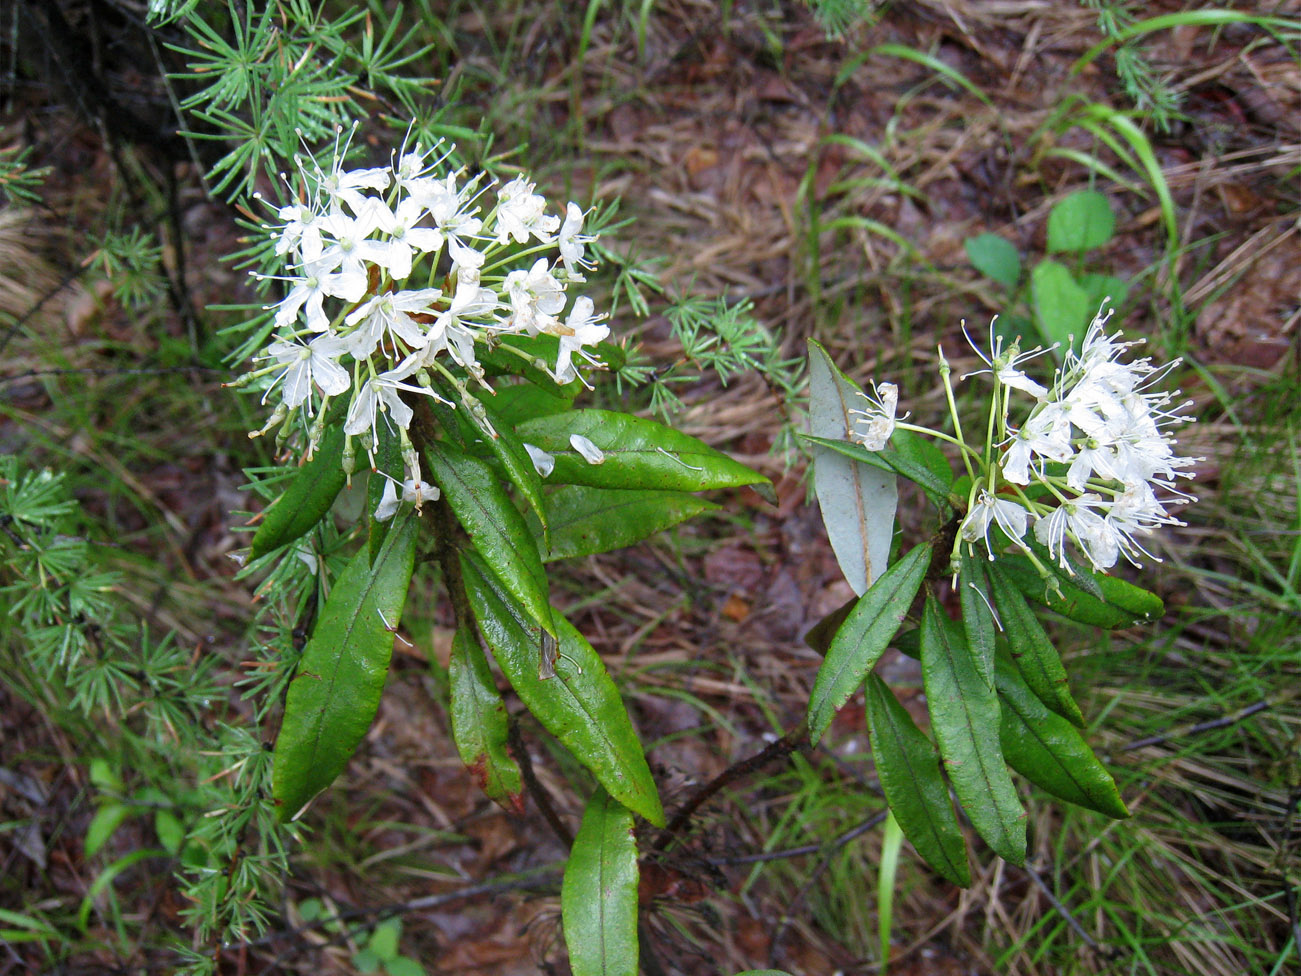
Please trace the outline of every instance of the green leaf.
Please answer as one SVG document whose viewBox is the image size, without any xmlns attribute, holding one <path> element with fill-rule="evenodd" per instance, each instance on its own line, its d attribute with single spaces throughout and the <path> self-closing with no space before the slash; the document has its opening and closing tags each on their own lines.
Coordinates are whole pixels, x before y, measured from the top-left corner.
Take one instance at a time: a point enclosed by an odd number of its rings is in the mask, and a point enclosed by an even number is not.
<svg viewBox="0 0 1301 976">
<path fill-rule="evenodd" d="M 155 813 L 154 822 L 156 834 L 162 847 L 175 856 L 179 853 L 185 841 L 186 833 L 184 826 L 174 813 L 166 809 L 158 809 Z"/>
<path fill-rule="evenodd" d="M 640 744 L 618 691 L 593 647 L 558 613 L 554 615 L 559 652 L 553 677 L 544 680 L 538 675 L 542 635 L 540 627 L 518 605 L 500 581 L 474 552 L 461 552 L 462 573 L 477 623 L 499 666 L 521 700 L 547 730 L 554 734 L 617 800 L 659 827 L 665 823 L 662 807 Z"/>
<path fill-rule="evenodd" d="M 396 480 L 395 490 L 400 487 L 405 473 L 399 437 L 385 425 L 379 425 L 379 439 L 375 460 L 376 469 L 367 475 L 367 491 L 365 516 L 368 527 L 368 552 L 372 563 L 379 554 L 392 520 L 379 521 L 374 517 L 381 500 L 388 480 L 385 475 Z"/>
<path fill-rule="evenodd" d="M 488 797 L 508 809 L 523 814 L 521 773 L 508 748 L 508 719 L 505 705 L 498 691 L 486 658 L 467 622 L 454 636 L 448 674 L 452 732 L 459 755 Z"/>
<path fill-rule="evenodd" d="M 936 491 L 942 485 L 947 490 L 951 489 L 954 479 L 952 466 L 947 456 L 934 441 L 911 430 L 896 428 L 890 440 L 890 449 L 878 453 L 884 455 L 887 463 L 906 477 L 910 477 L 900 466 L 902 461 L 910 470 L 921 469 L 932 475 L 934 480 L 928 480 L 927 486 Z"/>
<path fill-rule="evenodd" d="M 992 610 L 990 586 L 985 569 L 986 560 L 973 554 L 970 547 L 964 546 L 959 549 L 959 596 L 965 640 L 983 680 L 992 687 L 993 683 L 996 626 Z"/>
<path fill-rule="evenodd" d="M 383 961 L 374 951 L 367 947 L 358 951 L 352 958 L 353 968 L 362 976 L 368 976 L 379 971 Z"/>
<path fill-rule="evenodd" d="M 404 956 L 399 956 L 384 962 L 384 968 L 388 976 L 425 976 L 426 970 L 417 960 Z"/>
<path fill-rule="evenodd" d="M 99 852 L 120 826 L 132 813 L 134 809 L 129 805 L 115 802 L 111 802 L 99 807 L 87 828 L 84 844 L 84 853 L 87 858 L 93 857 Z"/>
<path fill-rule="evenodd" d="M 638 976 L 637 890 L 639 877 L 636 845 L 631 813 L 602 790 L 598 789 L 589 801 L 565 868 L 561 896 L 563 925 L 573 976 Z"/>
<path fill-rule="evenodd" d="M 499 462 L 511 482 L 518 490 L 542 523 L 544 537 L 549 528 L 542 491 L 542 480 L 524 446 L 524 442 L 518 437 L 512 425 L 498 415 L 486 404 L 481 404 L 484 416 L 476 419 L 482 439 Z"/>
<path fill-rule="evenodd" d="M 402 925 L 400 919 L 394 918 L 380 923 L 374 929 L 367 943 L 367 947 L 380 961 L 385 961 L 395 958 L 398 954 Z"/>
<path fill-rule="evenodd" d="M 973 267 L 987 277 L 1011 289 L 1015 287 L 1021 275 L 1021 262 L 1019 254 L 1015 246 L 1004 238 L 992 233 L 984 233 L 964 240 L 964 248 Z"/>
<path fill-rule="evenodd" d="M 657 422 L 621 413 L 594 409 L 538 418 L 517 425 L 519 437 L 554 456 L 556 468 L 546 481 L 557 484 L 578 484 L 602 488 L 670 490 L 690 492 L 768 483 L 768 479 L 700 441 Z M 575 434 L 589 438 L 606 457 L 601 464 L 590 464 L 571 446 L 570 437 Z"/>
<path fill-rule="evenodd" d="M 955 792 L 976 830 L 997 854 L 1018 865 L 1024 862 L 1026 843 L 1026 818 L 993 731 L 999 724 L 999 707 L 995 689 L 984 681 L 957 629 L 944 616 L 935 598 L 928 595 L 921 630 L 921 649 L 923 678 L 934 734 Z"/>
<path fill-rule="evenodd" d="M 801 439 L 851 459 L 887 472 L 897 473 L 921 487 L 933 504 L 942 509 L 951 508 L 950 496 L 952 481 L 951 470 L 946 479 L 931 470 L 929 465 L 920 463 L 911 456 L 889 448 L 875 452 L 869 451 L 862 445 L 836 439 L 800 434 Z M 895 437 L 907 432 L 896 430 Z"/>
<path fill-rule="evenodd" d="M 1088 297 L 1090 308 L 1096 312 L 1105 304 L 1114 308 L 1121 308 L 1125 303 L 1129 293 L 1129 285 L 1123 280 L 1115 276 L 1091 273 L 1079 275 L 1078 283 Z M 1077 336 L 1077 347 L 1082 338 Z"/>
<path fill-rule="evenodd" d="M 670 491 L 600 489 L 577 485 L 567 485 L 558 488 L 547 496 L 546 503 L 551 531 L 550 546 L 544 557 L 546 562 L 610 551 L 628 546 L 701 513 L 715 510 L 720 506 L 692 494 Z"/>
<path fill-rule="evenodd" d="M 962 887 L 971 885 L 965 840 L 951 801 L 948 787 L 943 778 L 935 748 L 882 680 L 874 673 L 867 678 L 867 718 L 875 767 L 891 811 L 908 839 L 926 862 L 945 878 Z"/>
<path fill-rule="evenodd" d="M 445 442 L 434 442 L 426 452 L 432 473 L 454 513 L 470 535 L 474 545 L 515 599 L 549 635 L 556 636 L 548 596 L 548 580 L 533 536 L 523 516 L 514 505 L 495 475 L 486 464 L 461 453 Z"/>
<path fill-rule="evenodd" d="M 996 681 L 1001 701 L 1000 738 L 1006 760 L 1017 772 L 1056 797 L 1117 819 L 1128 818 L 1129 813 L 1112 778 L 1076 729 L 1060 716 L 1049 711 L 1021 677 L 1016 667 L 1007 656 L 1000 654 L 996 662 Z"/>
<path fill-rule="evenodd" d="M 996 562 L 990 569 L 993 596 L 1013 659 L 1026 683 L 1047 707 L 1079 727 L 1085 724 L 1083 716 L 1071 695 L 1066 673 L 1055 647 L 1016 586 L 1004 576 Z"/>
<path fill-rule="evenodd" d="M 346 481 L 341 462 L 345 438 L 342 426 L 335 426 L 326 431 L 314 456 L 300 468 L 286 491 L 265 513 L 251 543 L 251 557 L 257 558 L 298 539 L 327 514 Z"/>
<path fill-rule="evenodd" d="M 1113 235 L 1115 218 L 1107 197 L 1096 190 L 1081 190 L 1070 194 L 1051 209 L 1047 229 L 1047 248 L 1049 253 L 1071 252 L 1082 253 L 1105 245 Z"/>
<path fill-rule="evenodd" d="M 1071 339 L 1081 340 L 1095 310 L 1089 296 L 1076 282 L 1066 266 L 1051 260 L 1043 260 L 1033 270 L 1031 276 L 1032 302 L 1036 327 L 1047 344 L 1059 343 L 1058 354 L 1060 358 L 1071 345 Z"/>
<path fill-rule="evenodd" d="M 1042 563 L 1051 573 L 1060 593 L 1052 589 L 1029 559 L 1023 555 L 1003 556 L 998 563 L 999 571 L 1016 585 L 1022 594 L 1067 618 L 1082 623 L 1113 629 L 1128 627 L 1141 619 L 1158 619 L 1164 612 L 1163 604 L 1158 597 L 1123 580 L 1081 569 L 1072 577 L 1050 560 Z"/>
<path fill-rule="evenodd" d="M 836 633 L 814 683 L 808 709 L 808 723 L 811 740 L 816 745 L 829 726 L 837 710 L 842 707 L 879 660 L 905 618 L 930 564 L 932 550 L 928 544 L 920 544 L 887 570 L 862 596 Z"/>
<path fill-rule="evenodd" d="M 334 584 L 288 690 L 285 712 L 273 757 L 273 794 L 281 821 L 296 819 L 314 797 L 332 782 L 350 758 L 374 718 L 387 673 L 394 640 L 394 631 L 400 620 L 414 566 L 416 519 L 410 511 L 398 513 L 372 566 L 367 550 L 357 553 Z"/>
<path fill-rule="evenodd" d="M 884 571 L 888 560 L 898 499 L 897 477 L 892 473 L 855 460 L 838 451 L 820 445 L 814 449 L 814 485 L 826 531 L 837 561 L 852 589 L 861 596 Z M 813 437 L 845 441 L 853 427 L 850 411 L 864 406 L 858 386 L 842 373 L 819 343 L 809 339 L 810 430 Z"/>
<path fill-rule="evenodd" d="M 494 382 L 494 394 L 483 393 L 478 397 L 486 407 L 490 407 L 493 416 L 512 427 L 529 420 L 563 413 L 572 409 L 572 396 L 557 396 L 555 392 L 544 389 L 531 382 L 522 381 L 513 384 Z"/>
</svg>

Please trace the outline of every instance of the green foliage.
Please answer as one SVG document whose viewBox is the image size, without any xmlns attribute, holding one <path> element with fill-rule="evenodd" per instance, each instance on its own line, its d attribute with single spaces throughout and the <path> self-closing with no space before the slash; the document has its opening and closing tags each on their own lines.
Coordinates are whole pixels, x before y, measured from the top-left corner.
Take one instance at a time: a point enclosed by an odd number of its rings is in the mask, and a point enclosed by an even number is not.
<svg viewBox="0 0 1301 976">
<path fill-rule="evenodd" d="M 0 196 L 6 204 L 35 203 L 40 201 L 38 190 L 49 172 L 49 167 L 32 169 L 28 161 L 35 147 L 28 146 L 24 148 L 15 147 L 0 149 Z"/>
<path fill-rule="evenodd" d="M 1085 254 L 1108 245 L 1114 233 L 1115 215 L 1105 195 L 1095 190 L 1080 190 L 1067 195 L 1050 210 L 1047 225 L 1047 253 L 1068 255 L 1076 265 L 1075 269 L 1050 258 L 1040 259 L 1029 272 L 1028 300 L 1037 332 L 1048 345 L 1057 344 L 1059 358 L 1075 343 L 1076 349 L 1091 319 L 1104 304 L 1122 308 L 1128 295 L 1128 286 L 1116 277 L 1087 271 L 1079 264 Z M 1024 294 L 1025 286 L 1021 283 L 1022 263 L 1013 244 L 995 234 L 986 233 L 965 240 L 965 250 L 974 268 L 1007 290 L 1009 306 Z"/>
</svg>

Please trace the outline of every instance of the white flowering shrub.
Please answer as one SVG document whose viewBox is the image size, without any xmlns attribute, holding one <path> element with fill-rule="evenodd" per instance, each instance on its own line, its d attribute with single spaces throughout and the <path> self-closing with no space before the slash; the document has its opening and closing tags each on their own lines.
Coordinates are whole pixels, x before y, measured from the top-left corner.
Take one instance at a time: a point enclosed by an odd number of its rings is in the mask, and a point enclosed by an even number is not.
<svg viewBox="0 0 1301 976">
<path fill-rule="evenodd" d="M 818 344 L 810 343 L 812 441 L 817 452 L 815 484 L 829 535 L 844 574 L 860 596 L 817 628 L 809 640 L 827 653 L 809 701 L 808 726 L 814 742 L 823 736 L 834 714 L 865 681 L 873 755 L 887 800 L 906 836 L 937 871 L 960 885 L 971 882 L 965 841 L 949 796 L 949 783 L 977 832 L 999 855 L 1020 864 L 1026 855 L 1025 815 L 1007 767 L 1059 798 L 1117 817 L 1129 816 L 1114 783 L 1078 731 L 1086 725 L 1059 654 L 1030 605 L 1034 602 L 1073 620 L 1105 627 L 1124 627 L 1162 613 L 1159 598 L 1106 573 L 1123 557 L 1137 566 L 1155 529 L 1180 523 L 1170 509 L 1194 499 L 1177 484 L 1197 459 L 1178 456 L 1173 431 L 1186 419 L 1161 383 L 1172 367 L 1130 356 L 1135 344 L 1106 331 L 1108 314 L 1095 317 L 1077 351 L 1067 350 L 1047 387 L 1027 373 L 1028 365 L 1050 350 L 1004 347 L 991 326 L 989 352 L 975 347 L 993 387 L 976 426 L 963 425 L 948 363 L 939 353 L 953 433 L 931 430 L 897 417 L 899 389 L 883 381 L 867 394 L 838 370 Z M 872 670 L 890 644 L 920 658 L 934 744 Z M 914 482 L 936 510 L 936 535 L 889 563 L 900 477 Z M 962 474 L 958 477 L 939 443 L 955 450 Z"/>
<path fill-rule="evenodd" d="M 762 476 L 673 428 L 623 413 L 574 407 L 589 374 L 623 358 L 591 296 L 577 294 L 591 268 L 581 207 L 552 208 L 523 175 L 500 184 L 453 167 L 450 149 L 399 148 L 390 166 L 347 168 L 347 143 L 322 166 L 307 158 L 296 162 L 295 199 L 275 207 L 257 280 L 280 291 L 244 385 L 258 391 L 271 416 L 253 436 L 268 434 L 302 463 L 261 518 L 251 542 L 249 571 L 283 574 L 285 565 L 317 567 L 329 587 L 286 688 L 284 716 L 274 749 L 270 787 L 280 819 L 295 821 L 343 769 L 375 716 L 417 558 L 436 563 L 456 621 L 449 677 L 452 734 L 461 756 L 489 796 L 511 809 L 523 808 L 526 781 L 490 658 L 527 708 L 589 770 L 600 787 L 590 801 L 565 877 L 566 932 L 577 972 L 599 947 L 603 966 L 620 954 L 636 962 L 636 840 L 631 830 L 634 814 L 659 827 L 666 823 L 659 795 L 625 707 L 598 654 L 550 601 L 546 562 L 623 547 L 713 507 L 697 491 L 766 483 Z M 333 505 L 348 481 L 364 481 L 364 517 L 340 536 Z M 603 921 L 599 940 L 576 937 L 593 911 Z M 617 914 L 601 909 L 617 889 Z"/>
</svg>

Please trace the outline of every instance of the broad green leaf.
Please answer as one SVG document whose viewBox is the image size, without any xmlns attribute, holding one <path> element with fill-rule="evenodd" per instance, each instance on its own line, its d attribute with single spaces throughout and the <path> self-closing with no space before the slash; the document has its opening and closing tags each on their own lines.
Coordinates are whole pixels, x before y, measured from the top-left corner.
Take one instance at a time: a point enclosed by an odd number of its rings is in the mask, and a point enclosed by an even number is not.
<svg viewBox="0 0 1301 976">
<path fill-rule="evenodd" d="M 1019 254 L 1015 246 L 1004 238 L 992 233 L 983 233 L 964 241 L 964 247 L 969 260 L 974 268 L 986 276 L 1010 289 L 1015 288 L 1021 273 L 1021 262 Z"/>
<path fill-rule="evenodd" d="M 559 396 L 530 382 L 523 381 L 511 384 L 500 382 L 494 383 L 494 394 L 481 393 L 479 399 L 491 409 L 494 417 L 499 417 L 503 423 L 513 427 L 525 421 L 566 412 L 572 409 L 572 399 L 568 396 Z"/>
<path fill-rule="evenodd" d="M 345 437 L 341 424 L 326 431 L 312 459 L 304 463 L 294 476 L 287 490 L 265 513 L 251 543 L 251 557 L 257 558 L 298 539 L 328 513 L 345 482 L 341 463 Z"/>
<path fill-rule="evenodd" d="M 829 726 L 837 710 L 843 706 L 876 664 L 905 618 L 930 564 L 932 550 L 928 544 L 920 544 L 892 566 L 863 594 L 836 633 L 814 683 L 808 709 L 808 723 L 811 741 L 816 745 Z"/>
<path fill-rule="evenodd" d="M 962 887 L 971 885 L 965 840 L 951 801 L 948 787 L 943 778 L 935 748 L 882 680 L 874 674 L 868 676 L 866 685 L 867 717 L 874 763 L 891 811 L 908 839 L 926 862 L 945 878 Z"/>
<path fill-rule="evenodd" d="M 767 479 L 697 439 L 654 421 L 616 412 L 590 409 L 534 419 L 517 425 L 519 437 L 555 457 L 555 471 L 545 480 L 554 484 L 578 484 L 602 488 L 671 490 L 689 492 L 769 483 Z M 586 437 L 604 453 L 604 462 L 591 465 L 570 445 L 571 434 Z"/>
<path fill-rule="evenodd" d="M 475 553 L 461 552 L 462 573 L 477 622 L 502 672 L 533 715 L 585 765 L 612 796 L 652 823 L 662 827 L 665 822 L 662 807 L 640 744 L 618 691 L 593 647 L 558 613 L 554 615 L 559 652 L 554 677 L 543 679 L 538 675 L 542 636 L 540 627 L 518 605 L 510 593 Z"/>
<path fill-rule="evenodd" d="M 1000 571 L 998 564 L 994 564 L 989 571 L 994 599 L 1013 661 L 1026 683 L 1049 709 L 1078 726 L 1084 727 L 1084 719 L 1070 692 L 1067 676 L 1058 653 L 1021 592 Z"/>
<path fill-rule="evenodd" d="M 576 378 L 567 384 L 558 384 L 550 372 L 556 361 L 559 347 L 559 338 L 548 335 L 511 335 L 492 348 L 481 345 L 475 350 L 478 361 L 488 376 L 510 375 L 521 376 L 534 385 L 558 398 L 572 400 L 583 388 L 581 381 Z"/>
<path fill-rule="evenodd" d="M 1078 283 L 1088 296 L 1091 308 L 1096 312 L 1105 304 L 1114 308 L 1121 308 L 1125 303 L 1129 293 L 1129 285 L 1122 279 L 1109 275 L 1087 273 L 1079 276 Z M 1078 351 L 1082 336 L 1077 336 L 1075 347 Z"/>
<path fill-rule="evenodd" d="M 964 546 L 960 548 L 959 567 L 959 595 L 965 639 L 981 676 L 989 686 L 993 686 L 996 627 L 992 611 L 990 587 L 985 567 L 986 560 L 973 554 L 970 547 Z"/>
<path fill-rule="evenodd" d="M 453 736 L 459 755 L 485 793 L 501 806 L 518 813 L 523 813 L 521 772 L 508 747 L 508 719 L 505 705 L 498 691 L 486 658 L 468 623 L 455 632 L 449 665 L 450 709 Z"/>
<path fill-rule="evenodd" d="M 1071 252 L 1081 253 L 1103 246 L 1111 239 L 1114 230 L 1115 218 L 1107 196 L 1095 190 L 1081 190 L 1070 194 L 1052 208 L 1049 215 L 1047 229 L 1047 249 L 1049 253 Z"/>
<path fill-rule="evenodd" d="M 995 689 L 984 681 L 959 631 L 943 614 L 935 598 L 928 595 L 921 630 L 922 671 L 933 731 L 954 790 L 978 834 L 1004 859 L 1020 865 L 1024 861 L 1026 845 L 1026 817 L 1005 764 L 995 732 L 999 722 L 999 707 Z"/>
<path fill-rule="evenodd" d="M 391 918 L 382 922 L 375 927 L 367 943 L 366 948 L 382 961 L 390 960 L 398 956 L 402 926 L 400 918 Z"/>
<path fill-rule="evenodd" d="M 845 457 L 879 469 L 883 472 L 895 473 L 904 477 L 921 487 L 933 504 L 942 509 L 952 507 L 950 499 L 952 480 L 952 473 L 946 479 L 930 469 L 930 465 L 921 463 L 913 457 L 889 448 L 876 452 L 868 451 L 863 445 L 841 440 L 800 434 L 801 439 Z M 895 437 L 907 432 L 896 430 Z"/>
<path fill-rule="evenodd" d="M 547 633 L 556 636 L 548 596 L 548 580 L 536 544 L 524 518 L 490 468 L 482 462 L 463 454 L 444 442 L 433 442 L 426 454 L 433 475 L 454 513 L 471 537 L 473 544 L 514 598 Z"/>
<path fill-rule="evenodd" d="M 1162 617 L 1165 611 L 1164 604 L 1160 597 L 1121 578 L 1103 574 L 1096 574 L 1096 581 L 1108 606 L 1115 607 L 1128 614 L 1135 620 L 1156 620 Z"/>
<path fill-rule="evenodd" d="M 178 817 L 168 809 L 158 809 L 155 813 L 154 821 L 155 831 L 161 845 L 173 855 L 179 854 L 186 838 L 186 829 Z"/>
<path fill-rule="evenodd" d="M 1043 260 L 1031 272 L 1032 302 L 1036 327 L 1047 344 L 1058 344 L 1059 359 L 1070 346 L 1072 338 L 1081 339 L 1095 311 L 1089 296 L 1076 282 L 1068 269 L 1060 263 L 1050 260 Z"/>
<path fill-rule="evenodd" d="M 701 513 L 716 510 L 719 506 L 695 495 L 672 491 L 599 489 L 578 485 L 565 485 L 547 495 L 545 502 L 551 527 L 550 548 L 544 550 L 544 562 L 610 551 L 628 546 Z"/>
<path fill-rule="evenodd" d="M 1130 816 L 1112 778 L 1076 729 L 1060 716 L 1048 710 L 1021 677 L 1015 665 L 1001 653 L 996 661 L 996 680 L 1001 701 L 1000 738 L 1006 760 L 1017 772 L 1056 797 L 1118 819 Z"/>
<path fill-rule="evenodd" d="M 889 448 L 879 453 L 884 455 L 891 467 L 908 477 L 901 467 L 901 463 L 912 469 L 919 468 L 926 471 L 934 477 L 934 482 L 928 482 L 933 491 L 941 485 L 950 490 L 954 480 L 953 468 L 947 456 L 934 441 L 911 430 L 897 428 L 890 439 Z"/>
<path fill-rule="evenodd" d="M 888 560 L 898 499 L 897 476 L 820 445 L 814 449 L 814 486 L 828 538 L 841 569 L 854 592 L 860 595 L 884 572 Z M 853 427 L 851 412 L 865 405 L 858 387 L 839 370 L 821 345 L 809 339 L 810 432 L 814 437 L 845 441 Z"/>
<path fill-rule="evenodd" d="M 525 448 L 524 444 L 507 421 L 498 415 L 486 404 L 479 404 L 484 414 L 476 419 L 483 440 L 500 463 L 508 478 L 519 490 L 522 496 L 542 523 L 544 538 L 548 530 L 548 523 L 542 490 L 542 480 Z"/>
<path fill-rule="evenodd" d="M 561 896 L 563 926 L 573 976 L 638 976 L 638 943 L 637 920 L 639 875 L 636 844 L 631 813 L 599 787 L 588 803 L 565 868 Z"/>
<path fill-rule="evenodd" d="M 387 976 L 426 976 L 427 972 L 421 963 L 415 959 L 405 956 L 398 956 L 385 962 L 384 966 Z"/>
<path fill-rule="evenodd" d="M 87 828 L 84 844 L 84 853 L 87 858 L 94 857 L 113 835 L 121 824 L 132 814 L 133 808 L 127 804 L 116 802 L 110 802 L 99 807 Z"/>
<path fill-rule="evenodd" d="M 1051 588 L 1028 558 L 1022 555 L 1003 556 L 998 563 L 999 571 L 1016 585 L 1022 594 L 1067 618 L 1082 623 L 1113 629 L 1128 627 L 1140 620 L 1158 618 L 1164 611 L 1162 601 L 1153 594 L 1117 578 L 1082 570 L 1071 576 L 1060 570 L 1055 563 L 1041 561 L 1053 575 L 1057 590 Z"/>
<path fill-rule="evenodd" d="M 288 689 L 284 715 L 273 758 L 272 792 L 282 822 L 297 818 L 315 796 L 332 782 L 350 758 L 374 718 L 387 673 L 394 640 L 394 629 L 399 625 L 413 570 L 417 527 L 413 513 L 399 511 L 372 566 L 367 550 L 358 551 L 334 584 Z"/>
<path fill-rule="evenodd" d="M 375 469 L 367 475 L 366 510 L 364 514 L 368 527 L 368 550 L 372 563 L 378 555 L 393 519 L 376 520 L 375 513 L 383 498 L 386 485 L 390 484 L 389 478 L 395 479 L 394 491 L 400 495 L 400 488 L 405 474 L 400 441 L 395 431 L 388 429 L 387 425 L 379 425 L 378 443 L 375 458 Z"/>
</svg>

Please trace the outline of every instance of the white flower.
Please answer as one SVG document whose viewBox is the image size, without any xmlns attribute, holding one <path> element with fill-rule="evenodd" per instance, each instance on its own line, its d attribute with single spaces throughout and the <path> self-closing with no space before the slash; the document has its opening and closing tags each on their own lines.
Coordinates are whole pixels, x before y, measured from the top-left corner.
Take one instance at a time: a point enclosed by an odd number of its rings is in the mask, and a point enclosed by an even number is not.
<svg viewBox="0 0 1301 976">
<path fill-rule="evenodd" d="M 567 204 L 566 214 L 557 238 L 557 245 L 568 279 L 575 281 L 585 281 L 579 269 L 592 269 L 594 264 L 584 259 L 585 245 L 596 240 L 596 236 L 588 236 L 581 233 L 584 216 L 583 211 L 572 201 Z"/>
<path fill-rule="evenodd" d="M 340 268 L 346 273 L 366 273 L 366 261 L 387 264 L 390 258 L 387 246 L 381 242 L 369 239 L 369 235 L 376 229 L 378 220 L 375 207 L 361 207 L 356 217 L 349 217 L 342 212 L 327 214 L 321 218 L 322 229 L 335 239 L 325 247 L 317 260 L 318 266 L 324 270 Z"/>
<path fill-rule="evenodd" d="M 306 308 L 306 324 L 311 331 L 324 332 L 329 329 L 330 319 L 324 310 L 323 302 L 326 297 L 337 297 L 349 302 L 358 301 L 365 294 L 368 284 L 366 275 L 356 272 L 331 273 L 321 262 L 311 262 L 306 267 L 304 276 L 281 279 L 293 283 L 286 297 L 276 306 L 275 325 L 282 330 L 295 321 L 300 310 Z"/>
<path fill-rule="evenodd" d="M 506 324 L 512 331 L 528 333 L 534 335 L 541 331 L 552 331 L 549 327 L 554 319 L 563 309 L 566 301 L 564 287 L 550 272 L 548 260 L 544 257 L 536 260 L 529 270 L 517 270 L 509 273 L 503 283 L 503 290 L 510 300 L 512 312 Z"/>
<path fill-rule="evenodd" d="M 1045 387 L 1030 378 L 1019 368 L 1021 364 L 1050 351 L 1039 346 L 1021 354 L 1018 340 L 1005 352 L 1002 346 L 1002 337 L 995 333 L 995 319 L 990 326 L 990 357 L 967 335 L 968 341 L 977 355 L 989 368 L 965 375 L 961 378 L 992 372 L 999 383 L 1028 393 L 1037 398 L 1043 397 L 1048 391 Z"/>
<path fill-rule="evenodd" d="M 292 341 L 278 340 L 272 343 L 261 358 L 276 359 L 286 367 L 271 385 L 283 384 L 282 395 L 285 406 L 290 409 L 296 408 L 309 396 L 314 382 L 325 396 L 335 396 L 347 390 L 351 384 L 348 373 L 336 360 L 345 352 L 344 341 L 330 335 L 322 335 L 307 344 Z M 271 392 L 269 388 L 263 399 L 263 404 Z"/>
<path fill-rule="evenodd" d="M 474 216 L 478 208 L 469 208 L 475 192 L 473 182 L 460 192 L 456 186 L 456 174 L 449 174 L 444 181 L 424 180 L 418 188 L 413 188 L 413 194 L 429 213 L 438 232 L 447 243 L 449 253 L 456 268 L 480 268 L 485 260 L 484 255 L 466 243 L 466 239 L 473 239 L 482 230 L 482 221 Z"/>
<path fill-rule="evenodd" d="M 1012 540 L 1024 549 L 1023 538 L 1027 530 L 1029 512 L 1018 503 L 1009 499 L 999 498 L 982 489 L 976 502 L 960 526 L 960 537 L 971 544 L 983 538 L 990 560 L 995 558 L 989 539 L 990 525 L 995 524 Z"/>
<path fill-rule="evenodd" d="M 1034 524 L 1035 538 L 1048 549 L 1050 556 L 1057 557 L 1060 567 L 1069 568 L 1064 544 L 1067 538 L 1074 538 L 1088 556 L 1096 570 L 1106 569 L 1115 564 L 1118 553 L 1114 540 L 1107 531 L 1103 517 L 1095 510 L 1104 507 L 1105 501 L 1096 493 L 1086 493 L 1066 502 Z"/>
<path fill-rule="evenodd" d="M 277 241 L 275 251 L 278 256 L 293 250 L 302 261 L 311 261 L 319 257 L 323 247 L 319 217 L 314 205 L 294 204 L 280 208 L 278 215 L 280 219 L 286 221 Z"/>
<path fill-rule="evenodd" d="M 415 198 L 407 197 L 391 209 L 379 200 L 371 201 L 376 226 L 390 237 L 371 250 L 373 262 L 387 269 L 394 280 L 403 281 L 410 275 L 415 253 L 436 253 L 443 245 L 443 235 L 437 229 L 415 226 L 425 213 L 423 206 Z"/>
<path fill-rule="evenodd" d="M 348 315 L 345 321 L 348 326 L 358 326 L 357 330 L 347 337 L 349 351 L 357 360 L 369 357 L 386 333 L 401 339 L 410 350 L 422 347 L 429 341 L 425 326 L 411 317 L 411 313 L 430 313 L 432 304 L 443 296 L 439 288 L 378 294 Z"/>
<path fill-rule="evenodd" d="M 522 177 L 517 177 L 502 187 L 498 195 L 498 206 L 496 212 L 497 232 L 496 236 L 498 244 L 506 244 L 512 237 L 518 244 L 526 244 L 531 234 L 543 243 L 550 243 L 551 237 L 560 225 L 560 218 L 545 214 L 546 201 L 544 197 L 533 192 L 534 184 Z"/>
<path fill-rule="evenodd" d="M 432 390 L 404 382 L 418 366 L 417 361 L 410 357 L 397 368 L 371 376 L 357 393 L 349 409 L 344 428 L 346 435 L 356 435 L 366 431 L 371 431 L 371 442 L 367 452 L 373 451 L 380 415 L 385 414 L 401 429 L 408 429 L 413 416 L 413 410 L 399 397 L 399 390 L 434 396 Z"/>
<path fill-rule="evenodd" d="M 554 456 L 531 444 L 525 442 L 523 445 L 530 458 L 535 469 L 540 477 L 546 478 L 553 472 L 555 464 Z"/>
<path fill-rule="evenodd" d="M 580 295 L 563 326 L 553 325 L 549 332 L 559 335 L 560 339 L 556 365 L 553 375 L 557 382 L 562 384 L 570 382 L 577 374 L 572 363 L 572 355 L 577 352 L 590 363 L 597 364 L 596 360 L 583 351 L 583 347 L 594 345 L 604 340 L 609 335 L 609 327 L 601 323 L 604 315 L 594 315 L 594 305 L 591 299 Z"/>
<path fill-rule="evenodd" d="M 587 463 L 594 465 L 602 464 L 606 460 L 604 452 L 588 438 L 579 434 L 571 434 L 569 441 L 572 448 L 582 456 Z"/>
<path fill-rule="evenodd" d="M 415 479 L 406 479 L 401 484 L 401 501 L 410 504 L 414 504 L 418 510 L 425 501 L 437 501 L 442 495 L 437 485 Z M 395 515 L 399 507 L 398 483 L 395 478 L 385 475 L 386 481 L 381 497 L 374 514 L 376 521 L 386 521 Z"/>
<path fill-rule="evenodd" d="M 891 383 L 873 384 L 873 395 L 859 392 L 868 405 L 866 409 L 853 409 L 849 413 L 856 418 L 850 433 L 850 439 L 859 443 L 870 451 L 878 451 L 883 449 L 892 435 L 895 427 L 898 398 L 898 387 Z"/>
</svg>

